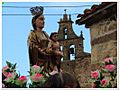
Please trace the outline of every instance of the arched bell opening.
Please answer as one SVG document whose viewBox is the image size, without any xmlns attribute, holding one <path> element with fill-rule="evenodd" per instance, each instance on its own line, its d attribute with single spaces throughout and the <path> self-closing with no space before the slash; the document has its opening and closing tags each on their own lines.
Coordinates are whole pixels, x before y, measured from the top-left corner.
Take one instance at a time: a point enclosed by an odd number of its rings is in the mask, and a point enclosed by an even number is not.
<svg viewBox="0 0 120 91">
<path fill-rule="evenodd" d="M 63 51 L 63 46 L 60 46 L 60 51 L 64 52 Z M 63 61 L 63 57 L 62 56 L 61 61 Z"/>
<path fill-rule="evenodd" d="M 64 33 L 64 39 L 68 39 L 67 30 L 67 28 L 65 28 Z"/>
<path fill-rule="evenodd" d="M 75 60 L 75 44 L 74 46 L 73 44 L 69 46 L 69 59 L 71 60 Z"/>
</svg>

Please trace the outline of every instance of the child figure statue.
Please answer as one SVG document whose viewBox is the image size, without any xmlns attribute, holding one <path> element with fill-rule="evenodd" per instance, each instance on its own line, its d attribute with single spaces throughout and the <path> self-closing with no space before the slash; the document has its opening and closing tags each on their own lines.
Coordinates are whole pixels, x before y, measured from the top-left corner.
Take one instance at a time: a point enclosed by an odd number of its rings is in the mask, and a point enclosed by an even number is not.
<svg viewBox="0 0 120 91">
<path fill-rule="evenodd" d="M 50 38 L 50 42 L 49 40 L 47 51 L 46 49 L 47 53 L 49 53 L 53 55 L 51 62 L 52 66 L 53 67 L 51 67 L 53 71 L 60 72 L 61 64 L 61 58 L 63 57 L 63 53 L 64 52 L 60 51 L 60 46 L 58 40 L 57 42 L 58 33 L 57 32 L 53 32 L 52 34 L 51 32 Z M 52 73 L 51 72 L 51 74 L 52 74 Z"/>
</svg>

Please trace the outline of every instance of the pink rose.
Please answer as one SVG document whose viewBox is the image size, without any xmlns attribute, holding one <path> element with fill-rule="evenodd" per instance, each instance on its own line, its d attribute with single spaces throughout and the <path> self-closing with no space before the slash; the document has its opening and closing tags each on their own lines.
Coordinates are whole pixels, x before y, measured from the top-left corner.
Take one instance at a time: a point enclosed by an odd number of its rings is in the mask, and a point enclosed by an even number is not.
<svg viewBox="0 0 120 91">
<path fill-rule="evenodd" d="M 17 83 L 15 83 L 21 87 L 27 82 L 27 77 L 25 76 L 21 76 L 17 79 Z"/>
<path fill-rule="evenodd" d="M 10 80 L 8 79 L 13 78 L 11 73 L 9 71 L 7 75 L 6 73 L 6 77 L 5 81 Z"/>
<path fill-rule="evenodd" d="M 8 72 L 5 71 L 10 68 L 8 66 L 4 66 L 6 67 L 3 67 L 2 72 L 4 76 L 7 76 Z"/>
<path fill-rule="evenodd" d="M 27 80 L 26 76 L 22 76 L 18 78 L 20 81 L 24 81 Z"/>
<path fill-rule="evenodd" d="M 40 68 L 39 66 L 35 65 L 31 66 L 34 68 L 34 72 L 39 72 Z"/>
<path fill-rule="evenodd" d="M 102 86 L 104 86 L 104 87 L 108 85 L 108 80 L 107 79 L 103 79 L 101 82 Z"/>
<path fill-rule="evenodd" d="M 15 72 L 11 72 L 13 73 L 8 72 L 7 77 L 7 78 L 11 78 L 10 77 L 14 79 L 17 73 Z"/>
<path fill-rule="evenodd" d="M 26 83 L 27 81 L 27 77 L 25 76 L 20 76 L 18 79 L 19 83 L 22 84 Z"/>
<path fill-rule="evenodd" d="M 116 67 L 116 66 L 112 64 L 109 64 L 105 66 L 105 70 L 106 69 L 110 72 L 114 71 Z"/>
<path fill-rule="evenodd" d="M 16 73 L 14 71 L 13 73 L 9 72 L 8 73 L 6 76 L 5 82 L 6 81 L 10 79 L 14 79 L 16 75 Z"/>
<path fill-rule="evenodd" d="M 106 58 L 105 57 L 104 62 L 110 63 L 108 62 L 113 62 L 113 61 L 112 57 L 108 57 L 110 58 Z"/>
<path fill-rule="evenodd" d="M 40 66 L 35 65 L 31 66 L 36 69 L 41 67 L 38 67 Z"/>
<path fill-rule="evenodd" d="M 91 77 L 96 79 L 100 76 L 99 71 L 92 71 L 91 73 Z"/>
<path fill-rule="evenodd" d="M 31 77 L 32 80 L 36 82 L 37 82 L 42 78 L 43 80 L 44 76 L 41 74 L 37 73 L 32 76 Z"/>
<path fill-rule="evenodd" d="M 8 74 L 6 76 L 7 78 L 12 77 L 12 75 L 9 71 Z"/>
</svg>

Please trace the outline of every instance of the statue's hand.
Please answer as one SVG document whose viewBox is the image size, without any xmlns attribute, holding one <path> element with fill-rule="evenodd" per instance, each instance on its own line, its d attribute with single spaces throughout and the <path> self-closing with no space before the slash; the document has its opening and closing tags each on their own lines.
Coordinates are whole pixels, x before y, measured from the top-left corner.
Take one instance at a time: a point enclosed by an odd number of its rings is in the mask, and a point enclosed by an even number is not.
<svg viewBox="0 0 120 91">
<path fill-rule="evenodd" d="M 63 53 L 59 51 L 55 51 L 55 53 L 57 56 L 61 56 L 62 58 L 63 54 Z"/>
</svg>

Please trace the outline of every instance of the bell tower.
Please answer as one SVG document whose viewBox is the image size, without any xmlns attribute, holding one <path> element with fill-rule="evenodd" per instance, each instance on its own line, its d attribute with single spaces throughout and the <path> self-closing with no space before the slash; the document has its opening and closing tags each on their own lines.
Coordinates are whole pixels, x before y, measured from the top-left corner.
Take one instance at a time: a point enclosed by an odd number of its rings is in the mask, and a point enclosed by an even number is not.
<svg viewBox="0 0 120 91">
<path fill-rule="evenodd" d="M 84 40 L 82 32 L 82 30 L 80 36 L 77 36 L 74 32 L 72 27 L 73 21 L 71 19 L 71 15 L 66 14 L 66 9 L 64 10 L 65 12 L 65 14 L 63 14 L 63 18 L 60 19 L 58 23 L 59 24 L 58 35 L 58 40 L 60 44 L 61 50 L 63 51 L 63 55 L 64 55 L 62 60 L 64 61 L 68 61 L 75 60 L 81 56 L 83 55 L 84 48 L 83 45 L 83 40 Z"/>
</svg>

